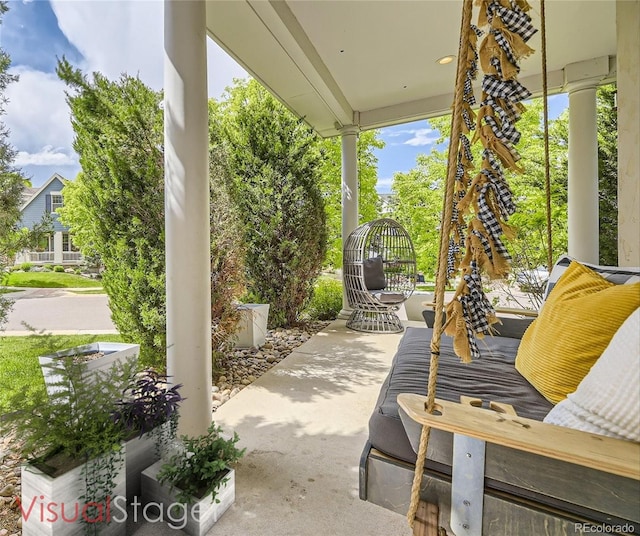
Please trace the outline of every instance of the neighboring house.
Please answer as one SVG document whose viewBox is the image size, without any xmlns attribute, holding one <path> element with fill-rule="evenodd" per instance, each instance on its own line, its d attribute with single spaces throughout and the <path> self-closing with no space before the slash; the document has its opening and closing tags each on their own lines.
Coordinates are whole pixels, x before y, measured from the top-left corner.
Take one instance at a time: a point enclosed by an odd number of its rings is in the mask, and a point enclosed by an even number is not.
<svg viewBox="0 0 640 536">
<path fill-rule="evenodd" d="M 396 195 L 392 193 L 379 193 L 380 205 L 380 212 L 383 217 L 390 217 L 393 212 L 395 208 L 396 200 Z"/>
<path fill-rule="evenodd" d="M 52 232 L 42 238 L 35 251 L 23 251 L 16 256 L 16 264 L 27 262 L 35 264 L 76 265 L 82 260 L 81 254 L 73 244 L 69 229 L 60 223 L 57 210 L 64 205 L 62 193 L 66 180 L 60 174 L 55 174 L 38 189 L 29 188 L 24 190 L 25 199 L 21 209 L 22 216 L 19 226 L 30 228 L 41 221 L 45 214 L 50 214 L 52 222 Z"/>
</svg>

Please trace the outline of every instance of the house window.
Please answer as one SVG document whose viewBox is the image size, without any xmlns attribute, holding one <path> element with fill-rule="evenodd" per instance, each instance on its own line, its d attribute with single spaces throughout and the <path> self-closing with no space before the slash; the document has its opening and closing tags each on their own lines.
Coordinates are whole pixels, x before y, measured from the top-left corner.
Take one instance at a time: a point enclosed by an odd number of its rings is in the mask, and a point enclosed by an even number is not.
<svg viewBox="0 0 640 536">
<path fill-rule="evenodd" d="M 41 252 L 50 252 L 54 251 L 53 242 L 53 237 L 52 233 L 47 235 L 41 236 L 38 242 L 36 247 L 36 251 Z"/>
<path fill-rule="evenodd" d="M 72 238 L 69 233 L 63 233 L 62 236 L 62 243 L 63 245 L 62 250 L 65 252 L 74 252 L 79 251 L 78 247 L 74 245 Z"/>
<path fill-rule="evenodd" d="M 63 206 L 63 198 L 61 193 L 59 192 L 52 192 L 51 195 L 51 212 L 53 213 L 57 212 L 57 210 Z"/>
</svg>

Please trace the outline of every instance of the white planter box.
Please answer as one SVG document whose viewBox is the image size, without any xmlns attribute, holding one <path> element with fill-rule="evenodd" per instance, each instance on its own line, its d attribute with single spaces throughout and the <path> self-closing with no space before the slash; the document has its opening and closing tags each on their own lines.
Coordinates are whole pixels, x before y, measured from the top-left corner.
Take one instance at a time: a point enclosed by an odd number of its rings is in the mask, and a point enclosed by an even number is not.
<svg viewBox="0 0 640 536">
<path fill-rule="evenodd" d="M 83 464 L 54 479 L 30 464 L 24 464 L 21 471 L 21 502 L 23 513 L 23 521 L 22 530 L 23 536 L 59 536 L 84 535 L 85 526 L 81 520 L 83 504 L 79 497 L 84 494 Z M 109 517 L 112 522 L 96 524 L 96 528 L 100 528 L 99 534 L 107 536 L 126 536 L 126 505 L 124 499 L 126 488 L 124 463 L 115 480 L 116 485 L 111 497 L 102 507 L 104 521 Z"/>
<path fill-rule="evenodd" d="M 140 346 L 136 344 L 132 344 L 112 342 L 98 342 L 81 346 L 38 357 L 43 373 L 47 390 L 50 395 L 60 389 L 59 383 L 61 382 L 61 378 L 56 372 L 56 368 L 64 366 L 61 358 L 69 356 L 91 354 L 100 352 L 105 354 L 104 356 L 87 362 L 87 374 L 88 376 L 97 371 L 107 371 L 113 366 L 118 363 L 125 363 L 128 359 L 139 356 Z"/>
<path fill-rule="evenodd" d="M 267 331 L 267 323 L 270 304 L 243 304 L 238 307 L 241 314 L 240 322 L 238 327 L 237 340 L 235 347 L 240 348 L 259 347 L 264 344 Z"/>
<path fill-rule="evenodd" d="M 156 505 L 161 512 L 163 519 L 191 536 L 204 536 L 221 517 L 224 513 L 235 501 L 235 471 L 230 468 L 227 482 L 221 485 L 216 494 L 216 498 L 219 502 L 212 501 L 210 495 L 189 505 L 184 505 L 178 502 L 173 491 L 167 486 L 159 484 L 156 477 L 163 463 L 161 460 L 142 472 L 142 495 L 146 510 L 150 504 Z M 169 510 L 174 507 L 172 512 Z"/>
<path fill-rule="evenodd" d="M 127 503 L 133 503 L 136 498 L 140 501 L 141 495 L 141 475 L 144 470 L 159 460 L 160 457 L 157 451 L 154 438 L 147 435 L 140 437 L 136 437 L 126 442 L 125 466 L 126 468 L 126 491 Z"/>
</svg>

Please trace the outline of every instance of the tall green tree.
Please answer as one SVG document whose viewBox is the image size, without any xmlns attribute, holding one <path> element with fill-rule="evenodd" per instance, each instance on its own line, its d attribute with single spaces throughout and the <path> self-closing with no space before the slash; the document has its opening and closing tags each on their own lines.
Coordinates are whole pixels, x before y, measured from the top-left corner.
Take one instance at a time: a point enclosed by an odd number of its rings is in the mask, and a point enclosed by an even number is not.
<svg viewBox="0 0 640 536">
<path fill-rule="evenodd" d="M 417 269 L 431 279 L 435 277 L 437 266 L 439 243 L 440 222 L 442 207 L 443 186 L 446 175 L 446 153 L 433 149 L 429 155 L 418 155 L 415 168 L 406 173 L 399 172 L 394 174 L 392 186 L 392 191 L 395 197 L 392 215 L 407 231 L 412 240 L 416 254 Z"/>
<path fill-rule="evenodd" d="M 141 343 L 144 359 L 162 368 L 166 351 L 166 330 L 163 127 L 162 94 L 147 87 L 139 79 L 124 75 L 118 81 L 111 81 L 96 72 L 90 80 L 64 60 L 59 63 L 58 74 L 70 89 L 67 98 L 72 114 L 72 122 L 75 133 L 74 148 L 78 152 L 83 171 L 64 188 L 65 204 L 59 215 L 74 233 L 75 241 L 85 255 L 99 256 L 104 266 L 103 283 L 109 298 L 113 321 L 124 338 Z M 212 337 L 214 351 L 221 348 L 236 328 L 238 316 L 233 304 L 242 291 L 242 269 L 238 233 L 225 188 L 228 169 L 225 154 L 217 150 L 212 137 L 210 175 L 211 199 Z"/>
<path fill-rule="evenodd" d="M 617 160 L 617 133 L 616 84 L 598 87 L 597 95 L 598 152 L 599 190 L 599 260 L 601 264 L 614 266 L 618 265 L 618 229 Z"/>
<path fill-rule="evenodd" d="M 320 271 L 326 250 L 326 218 L 322 194 L 319 186 L 320 154 L 319 139 L 303 122 L 292 114 L 256 81 L 238 81 L 228 92 L 227 99 L 220 104 L 220 122 L 229 151 L 229 160 L 232 172 L 232 199 L 237 206 L 243 223 L 243 236 L 246 249 L 245 261 L 248 291 L 258 300 L 270 304 L 269 322 L 272 327 L 295 323 L 311 294 L 314 281 Z"/>
<path fill-rule="evenodd" d="M 73 146 L 79 156 L 82 169 L 75 182 L 65 188 L 65 207 L 61 210 L 60 219 L 74 231 L 77 244 L 83 252 L 99 255 L 104 266 L 103 283 L 108 296 L 113 320 L 124 339 L 141 343 L 144 357 L 155 364 L 163 364 L 166 347 L 166 337 L 163 166 L 163 138 L 162 95 L 145 86 L 139 79 L 124 75 L 117 81 L 111 81 L 97 72 L 89 79 L 63 59 L 58 63 L 57 74 L 68 86 L 67 101 L 70 106 L 75 137 Z"/>
<path fill-rule="evenodd" d="M 520 271 L 546 264 L 547 250 L 544 140 L 542 118 L 542 101 L 538 99 L 527 104 L 527 109 L 518 123 L 518 128 L 522 134 L 522 142 L 516 147 L 521 155 L 525 173 L 519 174 L 507 171 L 505 175 L 513 193 L 518 210 L 508 222 L 515 232 L 514 238 L 506 241 L 514 259 L 514 271 Z M 416 168 L 405 174 L 397 173 L 394 177 L 393 188 L 396 198 L 394 217 L 406 227 L 413 240 L 417 252 L 418 268 L 430 276 L 434 276 L 438 255 L 440 222 L 442 207 L 443 185 L 446 178 L 447 147 L 443 149 L 435 149 L 428 155 L 419 155 Z M 550 163 L 553 245 L 553 258 L 566 251 L 567 243 L 566 191 L 567 177 L 568 117 L 566 113 L 550 123 Z M 437 144 L 447 141 L 450 133 L 450 116 L 430 120 L 430 126 L 442 134 Z M 474 144 L 473 151 L 477 169 L 479 169 L 481 144 Z"/>
<path fill-rule="evenodd" d="M 522 174 L 507 172 L 506 177 L 514 195 L 517 211 L 510 219 L 509 223 L 515 230 L 515 238 L 506 242 L 514 260 L 514 272 L 547 265 L 547 251 L 548 247 L 547 232 L 544 141 L 543 104 L 542 99 L 535 99 L 527 104 L 527 109 L 518 125 L 522 138 L 517 148 L 522 157 L 521 163 L 525 170 Z M 549 121 L 549 156 L 552 246 L 552 259 L 554 260 L 567 251 L 568 240 L 567 231 L 568 140 L 568 112 L 564 111 L 557 119 Z"/>
<path fill-rule="evenodd" d="M 240 311 L 233 305 L 245 291 L 244 262 L 245 248 L 242 236 L 242 227 L 237 208 L 232 201 L 228 188 L 232 181 L 232 175 L 229 163 L 228 148 L 223 142 L 216 118 L 219 105 L 212 99 L 209 102 L 209 150 L 210 196 L 211 252 L 212 322 L 212 346 L 215 352 L 222 353 L 231 342 L 229 335 L 235 332 L 240 319 Z"/>
<path fill-rule="evenodd" d="M 340 136 L 322 140 L 323 157 L 322 161 L 320 185 L 325 201 L 325 209 L 327 217 L 327 251 L 324 265 L 339 269 L 342 265 L 342 154 Z M 373 149 L 380 149 L 384 148 L 384 142 L 378 137 L 379 133 L 376 129 L 359 133 L 357 144 L 358 174 L 359 187 L 358 192 L 359 222 L 363 223 L 377 218 L 380 212 L 379 199 L 376 189 L 377 179 L 377 157 Z"/>
</svg>

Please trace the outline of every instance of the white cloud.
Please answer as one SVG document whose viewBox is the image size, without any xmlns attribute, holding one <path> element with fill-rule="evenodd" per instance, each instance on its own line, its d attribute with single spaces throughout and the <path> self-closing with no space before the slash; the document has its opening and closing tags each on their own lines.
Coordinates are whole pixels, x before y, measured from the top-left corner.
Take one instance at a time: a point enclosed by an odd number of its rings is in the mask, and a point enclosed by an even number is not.
<svg viewBox="0 0 640 536">
<path fill-rule="evenodd" d="M 65 85 L 55 75 L 30 70 L 24 66 L 11 70 L 11 74 L 19 74 L 19 82 L 10 84 L 7 88 L 6 95 L 9 101 L 5 108 L 7 112 L 4 121 L 10 131 L 10 143 L 20 151 L 28 153 L 38 153 L 44 146 L 61 147 L 67 147 L 70 155 L 73 138 L 73 132 L 69 116 L 69 110 L 65 100 L 64 89 Z"/>
<path fill-rule="evenodd" d="M 164 53 L 163 32 L 164 4 L 160 0 L 115 2 L 111 1 L 82 1 L 52 0 L 51 4 L 61 30 L 84 57 L 84 62 L 77 66 L 87 73 L 98 71 L 111 79 L 117 79 L 123 73 L 139 77 L 144 83 L 157 90 L 163 88 Z M 9 85 L 6 92 L 9 102 L 6 107 L 5 123 L 11 131 L 10 142 L 18 151 L 17 166 L 32 166 L 34 185 L 42 184 L 50 175 L 50 170 L 44 170 L 47 165 L 77 166 L 77 157 L 72 149 L 73 133 L 64 94 L 65 84 L 54 74 L 48 74 L 22 66 L 11 71 L 20 76 L 20 81 Z M 248 74 L 220 49 L 211 39 L 207 39 L 209 95 L 219 98 L 227 86 L 231 85 L 233 78 L 245 78 Z"/>
<path fill-rule="evenodd" d="M 397 129 L 397 127 L 392 127 L 390 128 L 382 128 L 381 133 L 382 137 L 396 137 L 403 136 L 408 134 L 413 135 L 420 129 Z"/>
<path fill-rule="evenodd" d="M 70 2 L 66 0 L 53 0 L 52 5 L 61 29 L 69 41 L 85 56 L 86 64 L 81 67 L 90 72 L 98 71 L 111 79 L 119 78 L 122 73 L 137 76 L 146 84 L 157 90 L 163 88 L 164 50 L 164 6 L 162 1 L 118 2 Z M 248 74 L 214 42 L 207 37 L 208 95 L 218 98 L 222 94 L 226 86 L 231 85 L 233 78 L 246 78 Z"/>
<path fill-rule="evenodd" d="M 60 28 L 67 38 L 84 56 L 86 63 L 80 67 L 91 72 L 98 71 L 111 79 L 117 79 L 124 71 L 133 76 L 137 75 L 148 85 L 157 90 L 162 87 L 163 73 L 163 2 L 157 1 L 129 2 L 71 2 L 63 0 L 53 0 L 51 4 Z"/>
<path fill-rule="evenodd" d="M 393 182 L 393 178 L 380 178 L 380 176 L 377 180 L 376 189 L 378 193 L 387 193 L 391 191 L 391 187 Z"/>
<path fill-rule="evenodd" d="M 77 160 L 73 157 L 66 154 L 63 148 L 55 148 L 51 146 L 46 146 L 36 153 L 29 153 L 25 151 L 18 151 L 14 164 L 19 167 L 30 165 L 39 166 L 69 166 L 77 164 Z"/>
<path fill-rule="evenodd" d="M 432 129 L 424 128 L 426 129 L 418 129 L 413 132 L 413 137 L 405 141 L 404 144 L 414 146 L 423 146 L 432 144 L 436 142 L 439 138 L 439 134 Z"/>
</svg>

